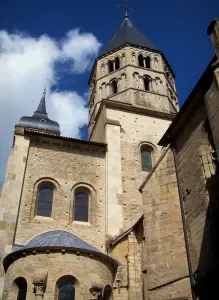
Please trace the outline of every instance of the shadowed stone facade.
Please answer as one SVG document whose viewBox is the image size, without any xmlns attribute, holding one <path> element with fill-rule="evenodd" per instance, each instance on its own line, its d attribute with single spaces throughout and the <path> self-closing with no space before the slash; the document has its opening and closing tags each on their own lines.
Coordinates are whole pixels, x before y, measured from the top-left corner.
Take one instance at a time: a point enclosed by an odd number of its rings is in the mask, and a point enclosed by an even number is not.
<svg viewBox="0 0 219 300">
<path fill-rule="evenodd" d="M 211 281 L 218 267 L 217 243 L 212 242 L 218 235 L 217 218 L 218 214 L 217 193 L 218 115 L 218 57 L 213 60 L 197 85 L 179 112 L 178 103 L 173 72 L 163 53 L 151 44 L 136 28 L 126 16 L 118 31 L 102 55 L 96 59 L 89 81 L 89 141 L 84 141 L 60 136 L 59 125 L 46 117 L 45 92 L 33 117 L 25 117 L 15 126 L 14 141 L 9 157 L 0 204 L 0 288 L 3 292 L 2 300 L 19 299 L 19 293 L 25 294 L 24 299 L 35 300 L 62 300 L 61 293 L 63 287 L 71 289 L 71 299 L 92 300 L 132 300 L 207 299 L 212 286 Z M 219 25 L 216 19 L 208 28 L 218 56 Z M 48 127 L 47 120 L 53 125 Z"/>
</svg>

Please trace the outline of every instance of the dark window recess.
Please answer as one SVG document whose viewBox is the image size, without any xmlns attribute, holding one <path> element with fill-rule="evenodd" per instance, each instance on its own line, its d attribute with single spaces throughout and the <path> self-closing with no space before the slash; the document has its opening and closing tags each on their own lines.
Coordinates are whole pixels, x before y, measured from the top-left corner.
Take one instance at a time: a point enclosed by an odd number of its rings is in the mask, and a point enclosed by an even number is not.
<svg viewBox="0 0 219 300">
<path fill-rule="evenodd" d="M 116 94 L 118 91 L 117 83 L 115 80 L 111 83 L 112 89 L 112 95 Z"/>
<path fill-rule="evenodd" d="M 144 67 L 144 60 L 143 55 L 140 54 L 138 57 L 138 60 L 139 66 Z"/>
<path fill-rule="evenodd" d="M 51 217 L 52 208 L 53 196 L 53 192 L 52 188 L 48 187 L 44 187 L 40 189 L 39 188 L 38 194 L 37 205 L 37 209 L 36 214 L 39 216 Z"/>
<path fill-rule="evenodd" d="M 151 66 L 151 61 L 150 57 L 146 57 L 145 60 L 146 69 L 147 68 L 149 68 L 150 70 Z"/>
<path fill-rule="evenodd" d="M 115 68 L 116 70 L 120 68 L 120 61 L 119 57 L 116 57 L 115 60 Z"/>
<path fill-rule="evenodd" d="M 108 67 L 109 73 L 113 72 L 114 70 L 114 66 L 112 61 L 110 60 L 108 63 Z"/>
<path fill-rule="evenodd" d="M 88 192 L 77 192 L 75 195 L 74 216 L 74 220 L 84 222 L 88 222 L 88 213 L 89 197 Z"/>
<path fill-rule="evenodd" d="M 150 89 L 150 79 L 147 77 L 145 77 L 144 80 L 144 89 L 147 91 L 151 90 Z"/>
<path fill-rule="evenodd" d="M 142 171 L 151 172 L 152 168 L 152 154 L 149 150 L 143 149 L 141 153 L 142 170 Z"/>
<path fill-rule="evenodd" d="M 58 287 L 58 300 L 74 300 L 75 298 L 75 288 L 73 284 L 69 282 L 70 283 L 66 282 L 61 282 Z"/>
<path fill-rule="evenodd" d="M 15 284 L 16 284 L 18 289 L 17 300 L 26 300 L 27 288 L 27 283 L 25 279 L 21 277 L 20 277 L 15 280 Z"/>
</svg>

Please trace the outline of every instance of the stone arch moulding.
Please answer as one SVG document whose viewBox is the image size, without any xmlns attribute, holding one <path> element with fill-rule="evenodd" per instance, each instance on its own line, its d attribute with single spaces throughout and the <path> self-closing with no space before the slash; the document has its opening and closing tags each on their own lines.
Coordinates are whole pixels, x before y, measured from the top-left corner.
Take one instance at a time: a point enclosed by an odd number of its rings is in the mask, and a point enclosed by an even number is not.
<svg viewBox="0 0 219 300">
<path fill-rule="evenodd" d="M 42 177 L 35 182 L 34 187 L 32 200 L 31 207 L 30 220 L 35 218 L 36 216 L 37 218 L 36 211 L 37 202 L 38 190 L 41 185 L 48 183 L 52 185 L 54 189 L 53 190 L 53 195 L 52 208 L 51 219 L 54 216 L 53 211 L 56 204 L 57 194 L 61 189 L 60 184 L 54 178 L 48 177 Z M 39 215 L 38 217 L 40 217 Z"/>
<path fill-rule="evenodd" d="M 142 149 L 143 147 L 147 147 L 152 149 L 151 154 L 152 152 L 152 168 L 153 166 L 156 162 L 157 156 L 157 151 L 158 151 L 156 146 L 153 143 L 146 141 L 139 143 L 138 148 L 139 165 L 140 170 L 142 170 Z"/>
<path fill-rule="evenodd" d="M 71 192 L 71 197 L 69 211 L 70 211 L 69 216 L 69 224 L 75 223 L 79 221 L 74 221 L 74 217 L 73 213 L 74 213 L 75 196 L 75 192 L 77 189 L 84 188 L 89 190 L 89 194 L 88 213 L 88 222 L 84 223 L 92 225 L 95 222 L 96 216 L 94 215 L 95 209 L 97 202 L 97 194 L 96 190 L 91 184 L 83 182 L 78 182 L 72 187 Z M 83 222 L 81 223 L 80 221 L 81 225 Z"/>
</svg>

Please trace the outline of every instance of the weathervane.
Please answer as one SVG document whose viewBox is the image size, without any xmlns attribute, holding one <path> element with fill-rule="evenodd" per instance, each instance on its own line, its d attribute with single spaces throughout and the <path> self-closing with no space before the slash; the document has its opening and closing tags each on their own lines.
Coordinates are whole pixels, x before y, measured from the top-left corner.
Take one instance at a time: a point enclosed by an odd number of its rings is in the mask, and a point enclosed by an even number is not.
<svg viewBox="0 0 219 300">
<path fill-rule="evenodd" d="M 123 5 L 118 5 L 118 7 L 124 9 L 125 17 L 128 17 L 128 12 L 131 11 L 135 11 L 130 7 L 128 7 L 128 0 L 124 0 L 124 1 Z"/>
</svg>

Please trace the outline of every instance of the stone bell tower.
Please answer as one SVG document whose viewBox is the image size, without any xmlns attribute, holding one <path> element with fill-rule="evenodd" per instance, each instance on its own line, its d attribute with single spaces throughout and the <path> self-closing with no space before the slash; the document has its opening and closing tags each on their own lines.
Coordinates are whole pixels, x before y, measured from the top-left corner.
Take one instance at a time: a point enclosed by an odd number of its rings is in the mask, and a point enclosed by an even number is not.
<svg viewBox="0 0 219 300">
<path fill-rule="evenodd" d="M 159 140 L 171 122 L 178 110 L 178 103 L 174 79 L 174 74 L 163 53 L 159 50 L 140 32 L 126 15 L 120 27 L 101 55 L 95 61 L 89 82 L 89 137 L 90 141 L 105 142 L 108 146 L 108 150 L 106 162 L 106 201 L 108 236 L 116 236 L 129 227 L 141 216 L 142 201 L 138 188 L 159 157 L 161 150 L 157 144 Z M 145 168 L 142 159 L 142 148 L 151 153 L 151 160 Z"/>
</svg>

